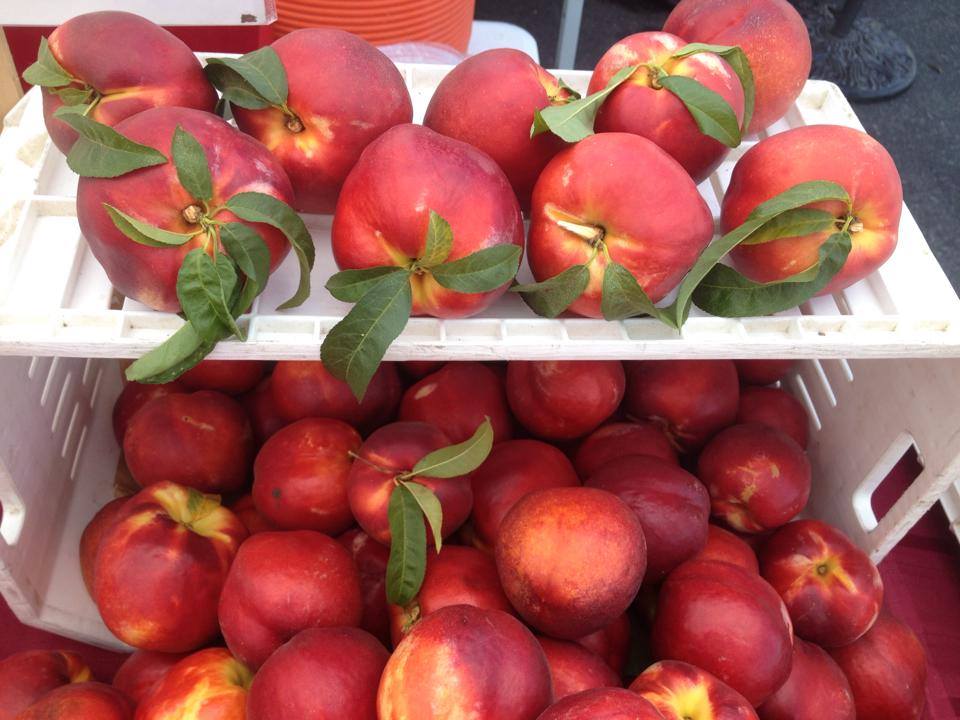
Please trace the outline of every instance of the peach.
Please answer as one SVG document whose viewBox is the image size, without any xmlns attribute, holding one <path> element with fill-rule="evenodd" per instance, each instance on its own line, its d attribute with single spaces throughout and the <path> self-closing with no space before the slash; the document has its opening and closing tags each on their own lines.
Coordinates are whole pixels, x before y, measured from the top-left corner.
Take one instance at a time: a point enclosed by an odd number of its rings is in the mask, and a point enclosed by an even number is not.
<svg viewBox="0 0 960 720">
<path fill-rule="evenodd" d="M 628 614 L 625 612 L 607 626 L 576 639 L 575 642 L 602 657 L 605 661 L 618 675 L 622 675 L 625 668 L 631 640 L 631 624 Z"/>
<path fill-rule="evenodd" d="M 94 598 L 105 624 L 121 640 L 136 648 L 173 653 L 193 650 L 212 640 L 217 634 L 217 604 L 228 569 L 246 532 L 240 520 L 220 504 L 217 498 L 168 482 L 160 482 L 147 487 L 128 500 L 109 529 L 104 532 L 94 566 Z"/>
<path fill-rule="evenodd" d="M 390 621 L 388 613 L 386 597 L 386 570 L 389 558 L 389 549 L 371 538 L 368 534 L 359 529 L 352 529 L 336 538 L 350 553 L 358 570 L 363 600 L 363 614 L 360 627 L 378 638 L 384 645 L 389 647 L 391 642 L 390 631 Z"/>
<path fill-rule="evenodd" d="M 723 430 L 703 449 L 698 461 L 698 476 L 710 492 L 713 515 L 721 518 L 734 529 L 742 532 L 757 533 L 776 528 L 790 521 L 803 509 L 809 496 L 811 484 L 811 466 L 806 454 L 793 439 L 776 429 L 758 424 L 739 424 Z"/>
<path fill-rule="evenodd" d="M 617 72 L 628 66 L 641 65 L 640 69 L 607 97 L 596 116 L 595 127 L 596 132 L 624 132 L 637 134 L 651 140 L 677 161 L 696 183 L 700 183 L 714 171 L 729 151 L 726 145 L 706 135 L 699 129 L 693 116 L 680 99 L 660 84 L 656 76 L 661 72 L 694 80 L 724 99 L 736 115 L 739 124 L 743 122 L 744 92 L 736 73 L 721 57 L 711 53 L 700 53 L 677 59 L 671 57 L 688 43 L 681 38 L 666 32 L 641 32 L 624 37 L 606 51 L 593 70 L 588 91 L 593 93 L 604 89 Z"/>
<path fill-rule="evenodd" d="M 134 720 L 133 707 L 130 701 L 117 690 L 109 685 L 97 682 L 79 682 L 61 686 L 49 692 L 33 704 L 15 716 L 15 720 Z"/>
<path fill-rule="evenodd" d="M 512 421 L 502 380 L 493 370 L 478 362 L 450 362 L 407 389 L 402 398 L 398 418 L 402 421 L 417 421 L 430 423 L 442 429 L 454 444 L 463 442 L 470 438 L 485 418 L 489 418 L 494 429 L 494 443 L 512 438 Z"/>
<path fill-rule="evenodd" d="M 228 648 L 243 663 L 255 671 L 281 645 L 302 630 L 311 627 L 358 626 L 362 618 L 363 604 L 359 575 L 350 553 L 333 538 L 314 531 L 262 532 L 251 537 L 241 546 L 224 584 L 219 605 L 220 628 Z"/>
<path fill-rule="evenodd" d="M 24 710 L 56 688 L 73 683 L 82 683 L 92 679 L 91 671 L 82 658 L 75 653 L 64 651 L 33 650 L 20 652 L 9 656 L 0 661 L 0 720 L 14 720 L 20 711 Z"/>
<path fill-rule="evenodd" d="M 205 492 L 223 493 L 241 490 L 247 484 L 254 455 L 252 428 L 242 406 L 229 396 L 210 391 L 200 391 L 196 393 L 167 395 L 150 400 L 131 420 L 124 438 L 124 456 L 132 476 L 142 488 L 158 482 L 170 481 Z"/>
<path fill-rule="evenodd" d="M 260 382 L 267 370 L 267 362 L 255 360 L 204 360 L 179 376 L 178 381 L 191 390 L 212 390 L 231 395 L 240 395 L 250 391 Z"/>
<path fill-rule="evenodd" d="M 612 460 L 629 455 L 644 455 L 656 457 L 677 465 L 677 453 L 661 426 L 651 421 L 639 421 L 637 422 L 614 422 L 603 425 L 583 440 L 575 453 L 574 463 L 580 477 L 585 480 L 603 465 Z"/>
<path fill-rule="evenodd" d="M 755 552 L 749 544 L 733 533 L 710 523 L 708 527 L 708 533 L 706 545 L 695 557 L 695 559 L 733 563 L 755 574 L 759 574 L 759 563 Z"/>
<path fill-rule="evenodd" d="M 113 178 L 81 177 L 77 190 L 77 215 L 81 230 L 93 253 L 117 291 L 156 310 L 175 313 L 181 310 L 176 291 L 177 276 L 186 253 L 198 248 L 213 253 L 212 244 L 198 222 L 190 222 L 203 210 L 180 183 L 173 162 L 167 162 Z M 153 147 L 169 155 L 174 131 L 178 126 L 195 137 L 205 151 L 213 180 L 213 196 L 207 205 L 218 209 L 232 196 L 249 190 L 264 193 L 288 203 L 293 199 L 290 183 L 279 164 L 263 146 L 215 115 L 186 108 L 161 107 L 143 111 L 117 124 L 115 130 L 135 142 Z M 196 232 L 196 236 L 179 246 L 152 247 L 133 241 L 118 229 L 104 207 L 106 203 L 141 221 L 178 233 Z M 242 221 L 226 209 L 216 214 L 216 222 L 242 222 L 256 231 L 263 239 L 270 253 L 270 270 L 275 270 L 291 248 L 287 240 L 279 230 L 265 224 Z"/>
<path fill-rule="evenodd" d="M 441 608 L 453 605 L 468 605 L 488 610 L 499 610 L 513 614 L 513 609 L 502 589 L 494 560 L 486 553 L 474 548 L 447 545 L 438 553 L 429 553 L 423 582 L 415 598 L 407 606 L 388 605 L 391 637 L 394 647 L 408 634 L 416 624 Z"/>
<path fill-rule="evenodd" d="M 669 16 L 663 29 L 690 41 L 741 47 L 749 61 L 755 80 L 756 103 L 749 131 L 759 132 L 783 116 L 800 93 L 810 72 L 812 57 L 810 39 L 803 19 L 787 0 L 681 0 Z"/>
<path fill-rule="evenodd" d="M 272 377 L 267 376 L 254 389 L 243 395 L 239 399 L 250 420 L 255 440 L 260 447 L 276 432 L 287 425 L 288 423 L 280 414 L 271 389 Z"/>
<path fill-rule="evenodd" d="M 523 225 L 517 200 L 506 177 L 490 156 L 465 143 L 439 134 L 422 126 L 409 124 L 394 127 L 368 146 L 345 182 L 335 212 L 332 229 L 332 247 L 337 266 L 342 270 L 387 266 L 410 267 L 423 255 L 431 210 L 450 223 L 453 239 L 447 262 L 496 246 L 512 244 L 524 248 Z M 427 269 L 422 268 L 410 276 L 413 297 L 412 314 L 454 319 L 473 315 L 485 309 L 507 290 L 509 282 L 490 292 L 462 293 L 442 287 Z"/>
<path fill-rule="evenodd" d="M 558 700 L 589 689 L 605 687 L 621 687 L 620 678 L 601 657 L 574 642 L 543 637 L 537 637 L 546 656 L 554 689 L 554 699 Z"/>
<path fill-rule="evenodd" d="M 405 377 L 414 381 L 418 381 L 424 377 L 441 369 L 446 363 L 443 361 L 404 361 L 397 363 L 401 369 Z"/>
<path fill-rule="evenodd" d="M 713 675 L 685 662 L 666 660 L 650 666 L 631 683 L 629 689 L 652 703 L 665 720 L 757 720 L 757 714 L 746 698 Z"/>
<path fill-rule="evenodd" d="M 412 103 L 401 73 L 385 55 L 360 37 L 334 28 L 308 28 L 285 34 L 272 44 L 286 72 L 289 114 L 276 107 L 253 110 L 232 106 L 238 127 L 261 141 L 279 160 L 292 182 L 296 198 L 294 206 L 303 213 L 332 213 L 343 183 L 367 146 L 390 127 L 412 120 Z M 323 82 L 317 82 L 317 68 L 323 68 Z"/>
<path fill-rule="evenodd" d="M 734 361 L 741 383 L 747 385 L 758 385 L 763 386 L 772 384 L 783 379 L 796 365 L 797 361 L 793 359 L 743 359 Z"/>
<path fill-rule="evenodd" d="M 275 652 L 259 670 L 250 688 L 246 720 L 323 720 L 327 718 L 341 720 L 376 720 L 376 700 L 380 677 L 390 654 L 371 634 L 355 628 L 307 628 Z"/>
<path fill-rule="evenodd" d="M 735 422 L 739 396 L 739 385 L 735 366 L 730 360 L 680 360 L 658 361 L 647 360 L 626 363 L 627 388 L 624 406 L 631 417 L 650 419 L 662 424 L 668 434 L 681 449 L 688 451 L 700 449 L 715 433 Z"/>
<path fill-rule="evenodd" d="M 651 703 L 636 694 L 621 688 L 596 688 L 565 697 L 549 707 L 537 720 L 662 720 L 662 716 Z"/>
<path fill-rule="evenodd" d="M 473 494 L 473 527 L 477 537 L 483 546 L 491 549 L 495 546 L 500 526 L 504 518 L 517 501 L 532 491 L 554 487 L 570 487 L 580 485 L 579 480 L 568 458 L 557 448 L 541 441 L 524 439 L 508 441 L 494 446 L 484 463 L 471 474 L 471 483 Z"/>
<path fill-rule="evenodd" d="M 98 550 L 104 534 L 114 522 L 128 499 L 127 497 L 120 497 L 110 501 L 97 512 L 87 525 L 81 535 L 79 546 L 80 567 L 84 584 L 92 597 L 94 584 L 94 569 Z"/>
<path fill-rule="evenodd" d="M 441 609 L 420 622 L 400 644 L 387 662 L 381 679 L 377 697 L 377 720 L 445 720 L 450 718 L 473 717 L 489 720 L 534 720 L 552 702 L 552 686 L 546 658 L 535 638 L 517 619 L 500 610 L 485 610 L 464 605 L 454 605 Z"/>
<path fill-rule="evenodd" d="M 780 430 L 794 440 L 802 449 L 806 449 L 809 442 L 809 433 L 810 419 L 802 403 L 791 394 L 779 388 L 746 386 L 742 389 L 738 408 L 737 423 L 757 423 Z"/>
<path fill-rule="evenodd" d="M 270 523 L 284 530 L 314 530 L 332 535 L 344 532 L 354 523 L 347 497 L 348 479 L 353 460 L 351 455 L 359 450 L 362 440 L 358 432 L 342 421 L 324 418 L 306 418 L 277 431 L 263 446 L 255 459 L 252 496 L 257 509 Z"/>
<path fill-rule="evenodd" d="M 243 524 L 250 535 L 265 531 L 276 530 L 278 529 L 258 511 L 250 494 L 245 494 L 233 502 L 230 508 Z"/>
<path fill-rule="evenodd" d="M 205 78 L 199 61 L 186 44 L 166 29 L 136 14 L 116 11 L 104 11 L 77 15 L 56 28 L 48 38 L 49 50 L 60 65 L 78 81 L 70 87 L 81 88 L 85 85 L 95 90 L 96 103 L 88 114 L 91 119 L 112 126 L 142 111 L 159 106 L 183 107 L 212 112 L 217 100 L 217 94 Z M 64 104 L 60 97 L 43 88 L 44 121 L 54 143 L 64 154 L 70 150 L 77 138 L 76 131 L 52 114 Z"/>
<path fill-rule="evenodd" d="M 829 294 L 843 290 L 875 271 L 891 256 L 896 246 L 903 200 L 899 174 L 892 158 L 882 145 L 862 131 L 836 125 L 813 125 L 792 129 L 766 138 L 749 150 L 736 164 L 722 204 L 721 224 L 724 233 L 739 226 L 758 205 L 799 183 L 809 181 L 829 181 L 841 185 L 851 197 L 851 210 L 838 200 L 819 203 L 810 206 L 829 212 L 838 218 L 837 227 L 803 236 L 782 238 L 758 244 L 737 246 L 731 254 L 735 267 L 751 280 L 764 283 L 780 280 L 817 264 L 819 247 L 829 235 L 844 224 L 847 217 L 853 217 L 848 228 L 852 241 L 852 248 L 843 266 L 819 294 Z"/>
<path fill-rule="evenodd" d="M 280 416 L 288 423 L 308 417 L 324 417 L 340 420 L 358 428 L 365 433 L 391 420 L 401 397 L 402 387 L 394 363 L 381 363 L 369 385 L 362 403 L 356 400 L 347 384 L 331 375 L 320 361 L 279 361 L 276 366 L 270 380 L 274 405 Z"/>
<path fill-rule="evenodd" d="M 127 658 L 117 671 L 111 684 L 137 705 L 145 698 L 156 684 L 165 677 L 170 670 L 188 655 L 183 653 L 163 653 L 151 651 L 137 650 Z"/>
<path fill-rule="evenodd" d="M 350 508 L 359 525 L 374 539 L 388 546 L 391 538 L 387 512 L 395 477 L 402 472 L 410 471 L 418 461 L 433 451 L 452 444 L 446 434 L 431 424 L 415 422 L 397 422 L 383 427 L 376 431 L 364 442 L 350 471 L 348 489 Z M 472 494 L 469 476 L 442 479 L 416 476 L 411 480 L 428 488 L 437 496 L 442 508 L 442 537 L 447 538 L 465 522 L 472 508 Z M 427 541 L 433 542 L 431 534 Z"/>
<path fill-rule="evenodd" d="M 914 632 L 906 625 L 887 612 L 882 612 L 870 630 L 862 637 L 849 645 L 829 651 L 847 678 L 853 694 L 857 717 L 872 720 L 917 720 L 923 716 L 927 675 L 927 663 L 924 649 Z"/>
<path fill-rule="evenodd" d="M 856 720 L 857 715 L 849 682 L 834 660 L 820 647 L 796 637 L 794 644 L 792 667 L 788 680 L 758 710 L 759 720 Z"/>
<path fill-rule="evenodd" d="M 710 506 L 710 498 L 705 487 L 692 475 L 676 465 L 651 456 L 633 455 L 615 459 L 603 465 L 589 477 L 584 485 L 613 493 L 628 505 L 636 514 L 642 526 L 647 550 L 647 569 L 643 580 L 647 584 L 656 584 L 677 566 L 700 551 L 706 543 Z"/>
<path fill-rule="evenodd" d="M 850 644 L 868 631 L 880 613 L 883 600 L 883 584 L 878 570 L 865 553 L 857 547 L 840 531 L 818 520 L 797 520 L 782 527 L 768 539 L 761 555 L 761 574 L 780 594 L 792 618 L 796 634 L 823 647 L 838 647 Z"/>
<path fill-rule="evenodd" d="M 678 284 L 713 237 L 713 221 L 709 209 L 686 171 L 670 156 L 648 139 L 629 133 L 602 133 L 590 136 L 557 154 L 546 167 L 534 187 L 528 248 L 528 263 L 535 279 L 542 282 L 576 265 L 589 264 L 589 281 L 583 293 L 568 307 L 571 312 L 588 317 L 602 318 L 601 299 L 603 279 L 608 262 L 617 262 L 628 270 L 653 302 L 657 302 Z M 638 183 L 637 177 L 657 177 L 657 183 Z"/>
<path fill-rule="evenodd" d="M 247 691 L 253 678 L 252 673 L 225 648 L 216 647 L 202 650 L 188 656 L 177 663 L 157 682 L 137 707 L 136 720 L 167 720 L 172 717 L 181 720 L 205 720 L 210 717 L 219 720 L 246 720 Z"/>
<path fill-rule="evenodd" d="M 625 385 L 623 365 L 618 361 L 510 361 L 507 367 L 507 396 L 511 409 L 520 423 L 533 434 L 543 438 L 557 440 L 575 439 L 592 431 L 616 411 L 623 397 Z"/>
<path fill-rule="evenodd" d="M 570 94 L 559 86 L 556 78 L 523 52 L 507 48 L 498 48 L 478 53 L 463 60 L 444 77 L 434 91 L 424 117 L 424 125 L 442 134 L 467 143 L 487 153 L 504 172 L 524 209 L 528 208 L 534 184 L 546 164 L 566 144 L 559 138 L 549 133 L 530 138 L 530 131 L 535 112 L 555 104 L 562 104 Z"/>
<path fill-rule="evenodd" d="M 169 394 L 186 392 L 184 386 L 176 381 L 163 384 L 143 384 L 131 381 L 125 384 L 114 405 L 112 416 L 114 435 L 118 444 L 122 447 L 125 433 L 131 419 L 145 404 L 154 398 Z"/>
<path fill-rule="evenodd" d="M 611 493 L 594 488 L 563 487 L 536 491 L 520 499 L 503 520 L 496 546 L 496 562 L 505 593 L 524 620 L 543 633 L 561 639 L 577 639 L 612 623 L 632 602 L 643 579 L 646 566 L 646 548 L 641 523 L 630 507 Z"/>
<path fill-rule="evenodd" d="M 661 588 L 652 633 L 653 649 L 656 657 L 665 660 L 677 660 L 692 664 L 712 674 L 741 694 L 754 706 L 759 705 L 777 690 L 789 677 L 792 654 L 792 629 L 788 613 L 776 591 L 760 577 L 738 566 L 724 562 L 691 560 L 677 568 L 668 577 Z"/>
</svg>

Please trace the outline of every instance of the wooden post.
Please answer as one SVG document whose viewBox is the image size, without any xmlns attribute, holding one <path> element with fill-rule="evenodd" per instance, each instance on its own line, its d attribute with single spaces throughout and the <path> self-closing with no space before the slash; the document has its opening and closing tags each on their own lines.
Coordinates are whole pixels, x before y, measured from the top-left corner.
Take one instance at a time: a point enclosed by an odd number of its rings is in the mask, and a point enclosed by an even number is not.
<svg viewBox="0 0 960 720">
<path fill-rule="evenodd" d="M 22 88 L 5 35 L 2 28 L 0 28 L 0 121 L 23 94 Z"/>
</svg>

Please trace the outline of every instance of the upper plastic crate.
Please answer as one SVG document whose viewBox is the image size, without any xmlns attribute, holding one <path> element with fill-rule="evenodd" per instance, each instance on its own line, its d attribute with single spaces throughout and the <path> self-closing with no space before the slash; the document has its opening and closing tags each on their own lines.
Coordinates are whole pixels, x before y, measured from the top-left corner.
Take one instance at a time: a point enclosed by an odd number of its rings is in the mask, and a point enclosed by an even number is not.
<svg viewBox="0 0 960 720">
<path fill-rule="evenodd" d="M 728 319 L 707 316 L 696 309 L 680 334 L 647 317 L 615 322 L 578 318 L 546 319 L 537 317 L 512 293 L 478 316 L 463 320 L 412 319 L 386 355 L 388 359 L 529 359 L 717 357 L 887 357 L 960 356 L 960 301 L 932 254 L 910 212 L 904 209 L 896 253 L 879 271 L 840 293 L 815 299 L 790 311 L 767 317 Z M 39 91 L 33 89 L 8 116 L 0 140 L 0 354 L 96 357 L 137 357 L 161 342 L 182 322 L 177 316 L 152 311 L 136 302 L 118 297 L 80 234 L 74 203 L 77 180 L 45 135 Z M 329 247 L 330 216 L 305 216 L 318 248 L 311 298 L 300 308 L 279 313 L 273 309 L 294 291 L 297 273 L 293 256 L 281 266 L 247 318 L 248 340 L 220 342 L 214 358 L 317 359 L 322 338 L 348 308 L 325 292 L 322 284 L 336 270 Z M 803 125 L 828 123 L 863 128 L 836 85 L 809 80 L 795 106 L 768 133 Z M 432 92 L 449 66 L 400 64 L 420 120 Z M 735 161 L 758 139 L 750 138 L 730 154 L 718 171 L 698 188 L 716 216 Z M 557 71 L 571 86 L 584 91 L 590 74 L 582 71 Z M 530 272 L 524 265 L 519 280 L 529 280 Z"/>
</svg>

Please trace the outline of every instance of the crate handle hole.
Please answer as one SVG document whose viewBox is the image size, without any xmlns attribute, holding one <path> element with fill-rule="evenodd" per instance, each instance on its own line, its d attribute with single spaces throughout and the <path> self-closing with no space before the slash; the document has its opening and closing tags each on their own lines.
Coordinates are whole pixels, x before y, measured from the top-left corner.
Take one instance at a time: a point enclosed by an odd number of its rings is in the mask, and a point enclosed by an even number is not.
<svg viewBox="0 0 960 720">
<path fill-rule="evenodd" d="M 25 508 L 22 500 L 13 488 L 12 479 L 4 464 L 0 461 L 0 538 L 9 546 L 15 545 L 19 539 L 24 525 L 25 514 Z"/>
<path fill-rule="evenodd" d="M 903 432 L 883 454 L 874 467 L 854 493 L 853 500 L 854 510 L 863 529 L 867 532 L 874 530 L 879 523 L 896 504 L 922 472 L 924 468 L 921 454 L 912 435 Z"/>
</svg>

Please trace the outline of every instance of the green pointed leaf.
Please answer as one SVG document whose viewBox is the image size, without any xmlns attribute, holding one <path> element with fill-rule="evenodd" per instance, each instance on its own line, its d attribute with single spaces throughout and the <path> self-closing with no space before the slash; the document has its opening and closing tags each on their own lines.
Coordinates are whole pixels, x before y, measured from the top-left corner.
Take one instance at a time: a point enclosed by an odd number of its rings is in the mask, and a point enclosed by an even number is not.
<svg viewBox="0 0 960 720">
<path fill-rule="evenodd" d="M 464 257 L 435 266 L 429 271 L 437 283 L 446 288 L 463 293 L 476 293 L 492 291 L 511 281 L 515 277 L 519 267 L 522 250 L 518 245 L 502 244 L 480 250 Z"/>
<path fill-rule="evenodd" d="M 408 321 L 412 307 L 412 294 L 408 273 L 389 273 L 368 290 L 346 316 L 330 330 L 321 347 L 321 358 L 328 371 L 336 377 L 347 382 L 357 399 L 362 400 L 367 387 L 389 346 L 402 331 Z"/>
<path fill-rule="evenodd" d="M 131 141 L 110 127 L 75 112 L 70 112 L 69 108 L 61 107 L 54 115 L 77 131 L 80 136 L 67 156 L 67 163 L 71 170 L 84 177 L 94 177 L 109 178 L 116 177 L 138 169 L 166 163 L 168 159 L 159 151 L 154 148 Z"/>
<path fill-rule="evenodd" d="M 486 459 L 492 447 L 494 435 L 490 419 L 486 418 L 469 439 L 461 443 L 439 449 L 430 453 L 417 462 L 409 475 L 437 478 L 452 478 L 468 474 L 480 466 Z"/>
<path fill-rule="evenodd" d="M 396 273 L 403 273 L 409 276 L 409 270 L 396 266 L 380 266 L 372 268 L 340 271 L 329 278 L 325 286 L 332 296 L 341 301 L 354 303 L 360 300 L 367 291 L 380 282 L 385 275 Z"/>
<path fill-rule="evenodd" d="M 435 549 L 438 554 L 442 548 L 443 539 L 442 534 L 442 507 L 438 498 L 429 488 L 416 482 L 400 481 L 400 485 L 406 488 L 414 498 L 427 522 L 433 536 Z"/>
<path fill-rule="evenodd" d="M 392 491 L 388 505 L 388 520 L 391 533 L 391 543 L 386 575 L 386 593 L 388 602 L 396 605 L 405 606 L 415 598 L 423 582 L 426 566 L 426 535 L 422 512 L 414 496 L 406 486 L 399 484 Z"/>
<path fill-rule="evenodd" d="M 257 110 L 270 107 L 271 103 L 265 99 L 238 73 L 225 65 L 219 64 L 207 64 L 204 68 L 205 75 L 212 85 L 222 93 L 221 102 L 225 101 L 246 109 Z M 223 111 L 216 113 L 223 115 Z"/>
<path fill-rule="evenodd" d="M 183 233 L 168 231 L 138 220 L 131 216 L 104 202 L 103 207 L 118 230 L 132 240 L 140 244 L 152 247 L 174 247 L 183 245 L 202 232 L 199 228 L 195 232 Z"/>
<path fill-rule="evenodd" d="M 644 314 L 663 320 L 664 316 L 649 298 L 632 273 L 625 267 L 619 263 L 609 262 L 604 271 L 601 301 L 601 310 L 605 319 L 610 320 L 621 320 L 626 318 Z"/>
<path fill-rule="evenodd" d="M 731 317 L 762 316 L 792 308 L 808 300 L 821 291 L 843 266 L 852 246 L 850 235 L 846 232 L 838 232 L 831 235 L 819 248 L 818 262 L 806 270 L 779 281 L 767 283 L 756 283 L 746 278 L 730 266 L 716 265 L 694 291 L 693 299 L 697 306 L 716 316 Z"/>
<path fill-rule="evenodd" d="M 215 347 L 215 342 L 208 342 L 203 339 L 191 323 L 187 322 L 163 343 L 140 358 L 127 367 L 125 375 L 128 380 L 144 383 L 161 384 L 174 380 L 182 374 L 199 363 Z"/>
<path fill-rule="evenodd" d="M 453 234 L 450 225 L 444 218 L 434 211 L 430 210 L 428 225 L 425 241 L 425 249 L 423 254 L 419 259 L 419 263 L 422 267 L 429 268 L 444 262 L 450 254 L 453 242 Z"/>
<path fill-rule="evenodd" d="M 262 98 L 271 105 L 281 106 L 286 104 L 288 96 L 287 74 L 277 52 L 271 46 L 266 46 L 237 58 L 211 58 L 207 60 L 208 66 L 222 65 L 235 72 Z"/>
<path fill-rule="evenodd" d="M 76 81 L 60 64 L 50 50 L 46 37 L 41 37 L 36 61 L 24 70 L 22 76 L 25 81 L 32 85 L 50 88 L 64 87 Z"/>
<path fill-rule="evenodd" d="M 803 207 L 785 211 L 771 218 L 758 230 L 745 239 L 741 244 L 745 245 L 762 244 L 779 238 L 798 237 L 831 229 L 835 226 L 836 219 L 831 213 L 817 209 Z"/>
<path fill-rule="evenodd" d="M 212 180 L 206 153 L 201 145 L 194 136 L 184 130 L 178 125 L 175 130 L 171 146 L 171 156 L 174 163 L 179 181 L 185 190 L 196 199 L 207 201 L 213 198 Z"/>
<path fill-rule="evenodd" d="M 769 219 L 784 212 L 810 204 L 830 200 L 839 200 L 850 206 L 850 198 L 845 189 L 839 184 L 827 181 L 807 181 L 796 185 L 766 201 L 755 208 L 748 216 L 747 220 L 762 219 Z"/>
<path fill-rule="evenodd" d="M 298 259 L 300 270 L 300 277 L 298 289 L 292 297 L 280 305 L 277 309 L 286 309 L 300 305 L 310 296 L 310 275 L 315 259 L 315 249 L 312 238 L 301 217 L 287 204 L 273 196 L 257 192 L 244 192 L 233 196 L 226 203 L 227 208 L 243 220 L 266 223 L 280 230 L 291 244 Z"/>
<path fill-rule="evenodd" d="M 565 101 L 570 102 L 581 99 L 581 94 L 568 85 L 563 79 L 558 77 L 557 80 L 559 90 L 567 91 L 568 95 Z"/>
<path fill-rule="evenodd" d="M 730 147 L 737 147 L 741 141 L 741 135 L 737 117 L 732 107 L 722 96 L 692 78 L 678 75 L 668 76 L 659 79 L 661 86 L 681 100 L 693 118 L 702 133 Z"/>
<path fill-rule="evenodd" d="M 89 88 L 68 87 L 50 90 L 51 93 L 57 95 L 67 107 L 83 106 L 84 111 L 92 99 L 95 93 Z"/>
<path fill-rule="evenodd" d="M 236 283 L 235 270 L 231 278 L 228 266 L 232 269 L 232 263 L 219 254 L 216 263 L 201 247 L 190 251 L 185 257 L 177 277 L 177 294 L 184 314 L 205 341 L 215 343 L 224 336 L 224 331 L 228 330 L 240 335 L 229 309 L 229 301 Z"/>
<path fill-rule="evenodd" d="M 702 52 L 709 52 L 723 57 L 737 75 L 743 89 L 744 99 L 744 111 L 741 126 L 741 134 L 745 134 L 752 118 L 755 105 L 755 82 L 752 70 L 746 55 L 739 46 L 714 45 L 701 43 L 689 43 L 672 56 L 679 58 Z"/>
<path fill-rule="evenodd" d="M 521 293 L 524 300 L 530 308 L 539 315 L 550 318 L 555 318 L 565 310 L 586 290 L 590 277 L 588 265 L 574 265 L 555 276 L 545 281 L 531 284 L 513 286 L 509 291 Z"/>
<path fill-rule="evenodd" d="M 639 66 L 631 66 L 620 69 L 610 80 L 605 88 L 584 98 L 561 105 L 551 106 L 536 111 L 531 129 L 531 138 L 548 130 L 569 142 L 576 142 L 594 133 L 594 123 L 598 110 L 606 98 L 635 72 Z"/>
<path fill-rule="evenodd" d="M 232 314 L 235 318 L 248 311 L 255 297 L 264 291 L 268 280 L 270 267 L 269 250 L 260 235 L 253 229 L 241 223 L 226 223 L 220 227 L 220 240 L 224 248 L 246 279 L 237 301 L 231 305 Z"/>
</svg>

